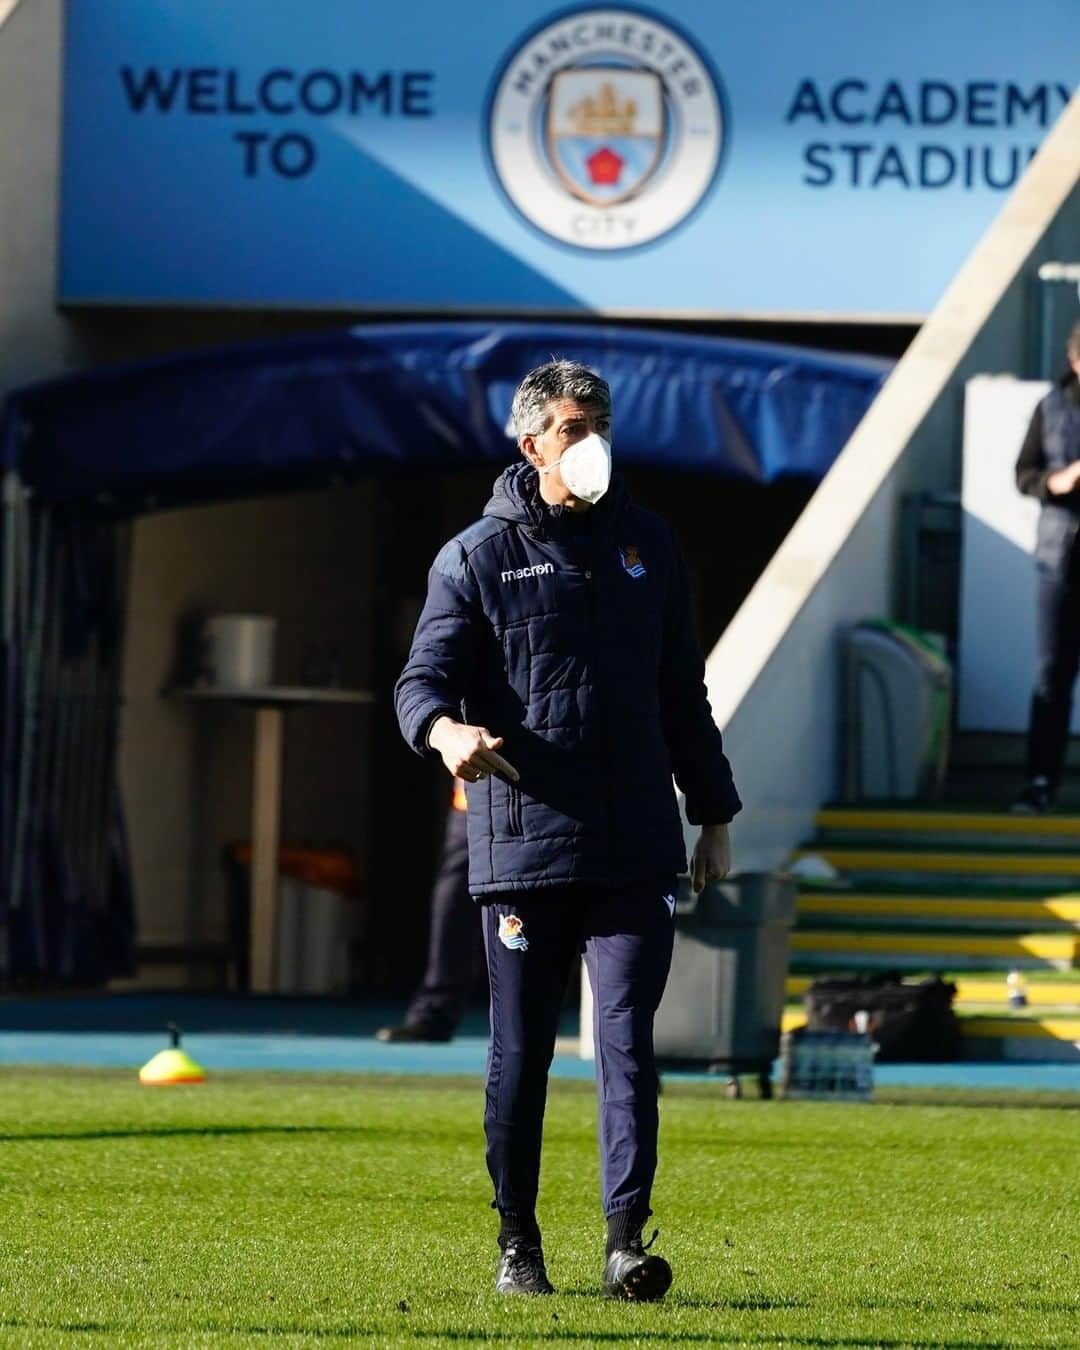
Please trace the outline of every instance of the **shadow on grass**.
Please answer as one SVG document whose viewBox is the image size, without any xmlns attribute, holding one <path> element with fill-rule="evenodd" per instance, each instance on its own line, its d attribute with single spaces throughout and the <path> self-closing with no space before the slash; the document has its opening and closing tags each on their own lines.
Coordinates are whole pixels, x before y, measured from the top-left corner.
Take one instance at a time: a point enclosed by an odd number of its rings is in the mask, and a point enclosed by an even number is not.
<svg viewBox="0 0 1080 1350">
<path fill-rule="evenodd" d="M 967 1340 L 950 1338 L 938 1339 L 885 1338 L 877 1336 L 863 1338 L 858 1337 L 801 1336 L 784 1334 L 783 1335 L 741 1338 L 731 1343 L 761 1345 L 792 1345 L 808 1347 L 819 1347 L 824 1350 L 830 1347 L 871 1347 L 883 1350 L 902 1350 L 907 1347 L 918 1346 L 920 1350 L 1016 1350 L 1021 1343 L 1016 1341 Z M 1023 1342 L 1028 1350 L 1061 1350 L 1059 1342 Z"/>
<path fill-rule="evenodd" d="M 912 1297 L 908 1298 L 855 1298 L 848 1303 L 851 1308 L 873 1313 L 894 1312 L 911 1312 L 937 1315 L 948 1314 L 972 1314 L 993 1317 L 1008 1312 L 1022 1312 L 1044 1314 L 1076 1314 L 1080 1306 L 1077 1302 L 1055 1301 L 1019 1297 L 1000 1304 L 984 1300 L 946 1300 Z"/>
<path fill-rule="evenodd" d="M 727 1345 L 796 1346 L 843 1349 L 865 1347 L 869 1350 L 901 1350 L 916 1345 L 922 1350 L 1017 1350 L 1018 1342 L 956 1339 L 891 1339 L 878 1336 L 858 1337 L 803 1336 L 786 1333 L 758 1336 L 745 1336 L 733 1331 L 729 1337 L 714 1331 L 702 1333 L 640 1329 L 629 1327 L 624 1331 L 574 1330 L 554 1328 L 544 1331 L 532 1330 L 525 1334 L 517 1330 L 422 1331 L 400 1332 L 400 1339 L 463 1341 L 547 1342 L 578 1341 L 586 1343 L 643 1342 Z M 1061 1350 L 1061 1342 L 1030 1342 L 1025 1344 L 1027 1350 Z"/>
<path fill-rule="evenodd" d="M 880 1089 L 875 1092 L 875 1104 L 893 1107 L 952 1107 L 986 1109 L 1013 1109 L 1059 1111 L 1080 1110 L 1080 1093 L 1055 1091 L 1051 1089 L 1035 1092 L 1018 1089 L 954 1089 L 942 1088 Z"/>
<path fill-rule="evenodd" d="M 581 1342 L 585 1343 L 650 1342 L 676 1344 L 795 1346 L 840 1350 L 861 1348 L 868 1350 L 899 1350 L 917 1344 L 921 1350 L 1015 1350 L 1018 1342 L 952 1339 L 907 1339 L 811 1336 L 784 1334 L 745 1337 L 735 1333 L 729 1338 L 710 1332 L 663 1331 L 629 1327 L 624 1331 L 576 1330 L 554 1327 L 548 1330 L 453 1329 L 411 1329 L 401 1324 L 393 1334 L 394 1341 L 490 1341 L 521 1344 L 523 1337 L 531 1343 Z M 150 1328 L 120 1323 L 48 1321 L 0 1318 L 0 1330 L 122 1336 L 152 1333 L 172 1335 L 215 1334 L 260 1337 L 303 1337 L 313 1340 L 364 1340 L 385 1336 L 387 1329 L 351 1324 L 337 1327 L 313 1327 L 295 1323 L 280 1325 L 224 1325 L 216 1323 Z M 1060 1342 L 1029 1342 L 1026 1350 L 1060 1350 Z"/>
<path fill-rule="evenodd" d="M 1016 1087 L 950 1086 L 945 1084 L 920 1086 L 875 1086 L 873 1106 L 948 1107 L 985 1109 L 990 1108 L 1040 1110 L 1080 1110 L 1080 1092 L 1073 1087 L 1031 1089 Z M 841 1109 L 845 1104 L 825 1099 L 818 1102 L 785 1102 L 781 1096 L 768 1103 L 763 1102 L 752 1090 L 738 1101 L 727 1100 L 722 1094 L 722 1083 L 680 1080 L 670 1075 L 663 1078 L 664 1095 L 672 1100 L 711 1100 L 718 1108 L 737 1113 L 751 1108 L 769 1113 L 797 1108 L 825 1106 L 831 1110 Z M 1075 1061 L 1062 1063 L 1063 1068 L 1076 1069 Z M 557 1090 L 574 1085 L 559 1080 Z"/>
<path fill-rule="evenodd" d="M 214 1334 L 232 1336 L 303 1337 L 315 1340 L 321 1339 L 364 1340 L 383 1334 L 376 1328 L 359 1325 L 324 1328 L 292 1324 L 278 1326 L 258 1325 L 225 1325 L 213 1323 L 149 1327 L 118 1322 L 53 1322 L 44 1320 L 0 1319 L 0 1330 L 18 1330 L 72 1334 L 108 1335 L 117 1337 L 135 1335 L 160 1335 L 179 1336 Z M 444 1334 L 432 1332 L 432 1336 Z"/>
<path fill-rule="evenodd" d="M 359 1325 L 323 1328 L 292 1324 L 278 1326 L 258 1325 L 225 1325 L 213 1323 L 150 1327 L 118 1322 L 72 1322 L 20 1319 L 0 1319 L 0 1330 L 18 1330 L 75 1334 L 109 1335 L 118 1337 L 128 1335 L 157 1335 L 182 1336 L 211 1334 L 280 1337 L 303 1337 L 313 1339 L 368 1339 L 381 1334 L 377 1328 Z"/>
<path fill-rule="evenodd" d="M 742 1297 L 711 1302 L 689 1300 L 681 1306 L 722 1309 L 742 1311 L 803 1310 L 811 1306 L 810 1300 L 780 1296 L 775 1297 L 763 1294 L 753 1294 Z"/>
<path fill-rule="evenodd" d="M 335 1135 L 353 1137 L 384 1137 L 399 1144 L 403 1137 L 445 1139 L 447 1134 L 406 1127 L 394 1130 L 359 1125 L 337 1126 L 309 1125 L 208 1125 L 156 1126 L 74 1131 L 33 1131 L 0 1133 L 0 1142 L 41 1141 L 61 1142 L 149 1138 L 252 1136 L 268 1135 L 281 1136 Z"/>
<path fill-rule="evenodd" d="M 812 1306 L 811 1301 L 787 1296 L 772 1296 L 765 1294 L 751 1294 L 736 1298 L 698 1298 L 676 1290 L 664 1300 L 664 1307 L 690 1311 L 749 1311 L 762 1312 L 776 1310 L 805 1310 Z M 602 1296 L 599 1287 L 593 1286 L 573 1289 L 559 1288 L 558 1297 L 587 1298 L 598 1302 Z"/>
</svg>

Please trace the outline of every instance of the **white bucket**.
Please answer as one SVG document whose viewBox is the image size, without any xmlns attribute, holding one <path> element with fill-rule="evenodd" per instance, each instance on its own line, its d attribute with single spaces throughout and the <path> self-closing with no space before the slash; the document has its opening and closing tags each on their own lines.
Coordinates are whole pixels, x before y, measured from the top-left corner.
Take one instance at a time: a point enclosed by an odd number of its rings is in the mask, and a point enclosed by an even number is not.
<svg viewBox="0 0 1080 1350">
<path fill-rule="evenodd" d="M 253 688 L 270 686 L 273 681 L 273 652 L 276 620 L 270 616 L 234 614 L 224 614 L 207 617 L 203 630 L 203 669 L 210 686 L 224 688 Z"/>
<path fill-rule="evenodd" d="M 275 993 L 320 994 L 345 992 L 348 984 L 348 902 L 337 894 L 282 875 L 279 879 L 279 901 L 275 961 Z"/>
</svg>

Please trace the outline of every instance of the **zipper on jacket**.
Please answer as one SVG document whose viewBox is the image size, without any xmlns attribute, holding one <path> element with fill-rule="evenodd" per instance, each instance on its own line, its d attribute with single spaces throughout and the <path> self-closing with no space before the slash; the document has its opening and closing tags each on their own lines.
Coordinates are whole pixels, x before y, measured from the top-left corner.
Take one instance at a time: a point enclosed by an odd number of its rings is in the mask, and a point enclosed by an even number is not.
<svg viewBox="0 0 1080 1350">
<path fill-rule="evenodd" d="M 523 830 L 520 788 L 515 783 L 507 783 L 507 804 L 508 828 L 511 834 L 517 837 L 522 836 Z"/>
<path fill-rule="evenodd" d="M 613 752 L 612 744 L 614 731 L 608 724 L 606 703 L 601 694 L 601 658 L 599 637 L 598 604 L 595 575 L 595 570 L 599 561 L 598 550 L 595 546 L 591 551 L 590 565 L 582 570 L 587 587 L 592 661 L 594 669 L 594 687 L 601 717 L 604 757 L 607 852 L 609 870 L 614 874 L 616 861 L 615 838 L 615 795 L 609 772 L 609 757 Z"/>
</svg>

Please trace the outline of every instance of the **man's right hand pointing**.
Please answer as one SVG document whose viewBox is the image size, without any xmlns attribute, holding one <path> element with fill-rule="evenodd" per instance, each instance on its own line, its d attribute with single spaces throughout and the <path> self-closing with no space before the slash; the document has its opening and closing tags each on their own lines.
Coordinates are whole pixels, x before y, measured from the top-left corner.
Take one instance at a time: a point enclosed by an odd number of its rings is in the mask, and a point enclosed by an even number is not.
<svg viewBox="0 0 1080 1350">
<path fill-rule="evenodd" d="M 494 773 L 512 782 L 516 782 L 520 779 L 517 770 L 496 751 L 504 745 L 503 738 L 494 736 L 487 728 L 457 722 L 445 715 L 433 722 L 428 734 L 428 744 L 439 753 L 447 770 L 470 784 Z"/>
<path fill-rule="evenodd" d="M 1047 486 L 1051 495 L 1057 496 L 1067 495 L 1075 491 L 1080 482 L 1080 461 L 1075 461 L 1064 468 L 1053 473 L 1047 478 Z"/>
</svg>

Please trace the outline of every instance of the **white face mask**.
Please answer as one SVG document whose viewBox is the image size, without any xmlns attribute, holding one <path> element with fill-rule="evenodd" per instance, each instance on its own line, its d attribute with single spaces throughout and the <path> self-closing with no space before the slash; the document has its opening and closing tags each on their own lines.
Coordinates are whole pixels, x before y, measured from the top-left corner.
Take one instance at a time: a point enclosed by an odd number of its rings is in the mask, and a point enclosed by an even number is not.
<svg viewBox="0 0 1080 1350">
<path fill-rule="evenodd" d="M 612 470 L 612 448 L 610 442 L 595 433 L 591 433 L 569 447 L 556 463 L 539 469 L 540 474 L 548 473 L 556 467 L 560 469 L 564 484 L 574 497 L 593 505 L 608 491 Z"/>
</svg>

